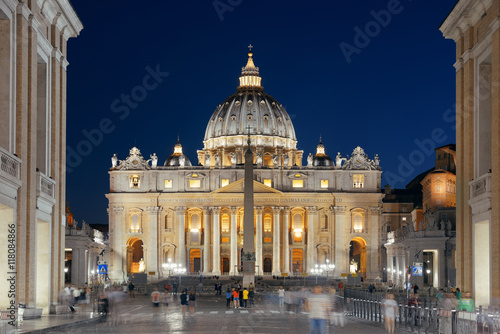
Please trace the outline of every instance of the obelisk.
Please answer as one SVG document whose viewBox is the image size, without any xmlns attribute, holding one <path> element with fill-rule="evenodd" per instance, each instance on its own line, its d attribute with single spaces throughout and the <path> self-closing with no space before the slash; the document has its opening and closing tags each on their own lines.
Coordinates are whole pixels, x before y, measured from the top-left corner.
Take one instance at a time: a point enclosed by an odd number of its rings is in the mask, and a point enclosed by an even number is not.
<svg viewBox="0 0 500 334">
<path fill-rule="evenodd" d="M 253 181 L 253 154 L 250 145 L 250 133 L 248 139 L 248 147 L 245 153 L 245 166 L 244 189 L 244 222 L 243 245 L 243 254 L 242 258 L 243 266 L 243 286 L 249 289 L 250 283 L 254 286 L 255 272 L 255 253 L 254 230 L 254 204 Z"/>
</svg>

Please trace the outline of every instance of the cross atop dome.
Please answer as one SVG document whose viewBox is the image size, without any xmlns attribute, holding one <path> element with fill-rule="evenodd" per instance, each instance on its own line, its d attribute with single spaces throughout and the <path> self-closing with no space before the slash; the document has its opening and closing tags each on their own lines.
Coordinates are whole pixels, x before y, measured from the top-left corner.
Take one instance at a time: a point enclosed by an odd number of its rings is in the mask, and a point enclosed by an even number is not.
<svg viewBox="0 0 500 334">
<path fill-rule="evenodd" d="M 249 48 L 249 52 L 252 52 L 252 49 L 253 47 L 250 43 L 248 47 Z"/>
</svg>

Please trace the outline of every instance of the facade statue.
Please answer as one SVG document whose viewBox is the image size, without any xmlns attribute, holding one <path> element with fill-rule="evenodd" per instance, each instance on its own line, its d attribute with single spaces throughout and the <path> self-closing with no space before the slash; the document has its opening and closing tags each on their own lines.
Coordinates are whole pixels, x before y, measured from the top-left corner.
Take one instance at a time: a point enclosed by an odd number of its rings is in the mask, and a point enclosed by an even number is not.
<svg viewBox="0 0 500 334">
<path fill-rule="evenodd" d="M 358 269 L 358 263 L 353 259 L 352 258 L 349 266 L 350 268 L 350 273 L 352 274 L 356 274 Z"/>
<path fill-rule="evenodd" d="M 374 161 L 375 166 L 378 167 L 379 167 L 380 163 L 380 159 L 378 155 L 379 154 L 375 154 Z"/>
<path fill-rule="evenodd" d="M 313 157 L 312 153 L 309 153 L 309 154 L 307 158 L 307 166 L 310 167 L 313 165 Z"/>
<path fill-rule="evenodd" d="M 236 154 L 233 152 L 231 152 L 229 156 L 230 156 L 230 159 L 231 163 L 233 166 L 236 165 Z"/>
<path fill-rule="evenodd" d="M 115 154 L 114 154 L 111 159 L 112 163 L 112 168 L 113 168 L 117 167 L 118 161 L 117 155 Z"/>
<path fill-rule="evenodd" d="M 341 154 L 340 153 L 339 151 L 336 157 L 336 167 L 341 167 L 343 159 Z"/>
<path fill-rule="evenodd" d="M 141 272 L 141 273 L 145 271 L 145 263 L 143 258 L 141 258 L 139 262 L 139 272 Z"/>
<path fill-rule="evenodd" d="M 446 223 L 446 229 L 447 231 L 451 231 L 452 229 L 452 223 L 449 219 Z"/>
<path fill-rule="evenodd" d="M 158 156 L 157 158 L 156 153 L 153 153 L 153 155 L 150 155 L 152 168 L 157 168 Z"/>
<path fill-rule="evenodd" d="M 284 166 L 287 167 L 289 166 L 289 157 L 287 153 L 285 153 L 284 157 L 283 155 Z"/>
<path fill-rule="evenodd" d="M 277 167 L 278 165 L 278 155 L 274 154 L 272 157 L 272 159 L 274 167 Z"/>
<path fill-rule="evenodd" d="M 261 166 L 263 162 L 263 156 L 262 152 L 258 152 L 256 158 L 256 164 L 259 166 Z"/>
<path fill-rule="evenodd" d="M 205 160 L 204 165 L 205 167 L 209 167 L 210 166 L 210 162 L 211 158 L 209 153 L 207 152 L 205 152 L 204 162 Z"/>
<path fill-rule="evenodd" d="M 445 224 L 443 220 L 441 220 L 440 223 L 440 227 L 439 228 L 440 230 L 444 230 L 445 228 Z"/>
<path fill-rule="evenodd" d="M 219 153 L 217 152 L 214 157 L 215 159 L 215 166 L 218 167 L 220 163 L 220 160 Z"/>
</svg>

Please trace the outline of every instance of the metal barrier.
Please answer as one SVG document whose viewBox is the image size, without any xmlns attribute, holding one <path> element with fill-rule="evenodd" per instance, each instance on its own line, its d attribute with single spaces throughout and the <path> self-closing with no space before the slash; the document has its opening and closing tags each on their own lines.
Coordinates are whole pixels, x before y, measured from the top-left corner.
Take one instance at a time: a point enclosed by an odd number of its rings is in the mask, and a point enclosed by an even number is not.
<svg viewBox="0 0 500 334">
<path fill-rule="evenodd" d="M 474 312 L 460 311 L 453 309 L 449 309 L 430 306 L 425 306 L 406 305 L 399 303 L 396 315 L 395 323 L 398 328 L 407 330 L 412 332 L 430 334 L 477 334 L 481 333 L 496 334 L 500 334 L 500 312 L 491 310 L 486 311 L 480 308 Z M 376 322 L 384 322 L 384 307 L 382 301 L 340 297 L 345 315 L 364 319 Z"/>
</svg>

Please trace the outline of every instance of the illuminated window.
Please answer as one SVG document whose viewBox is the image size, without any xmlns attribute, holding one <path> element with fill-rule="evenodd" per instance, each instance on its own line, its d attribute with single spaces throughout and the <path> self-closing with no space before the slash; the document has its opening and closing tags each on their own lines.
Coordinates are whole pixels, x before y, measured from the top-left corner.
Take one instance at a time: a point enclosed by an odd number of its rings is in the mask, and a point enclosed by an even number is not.
<svg viewBox="0 0 500 334">
<path fill-rule="evenodd" d="M 165 180 L 165 188 L 171 188 L 173 187 L 173 183 L 172 180 Z"/>
<path fill-rule="evenodd" d="M 436 191 L 440 192 L 441 190 L 441 185 L 436 185 Z"/>
<path fill-rule="evenodd" d="M 302 242 L 303 235 L 302 220 L 302 216 L 299 214 L 295 214 L 293 217 L 292 230 L 293 234 L 294 242 Z"/>
<path fill-rule="evenodd" d="M 363 215 L 360 213 L 355 213 L 353 217 L 353 228 L 356 232 L 364 230 L 363 229 Z"/>
<path fill-rule="evenodd" d="M 229 232 L 230 224 L 228 215 L 224 215 L 223 217 L 222 215 L 222 219 L 221 228 L 222 232 Z"/>
<path fill-rule="evenodd" d="M 292 180 L 292 187 L 295 188 L 303 188 L 303 180 Z"/>
<path fill-rule="evenodd" d="M 321 180 L 320 186 L 322 187 L 320 188 L 328 188 L 328 184 L 329 184 L 328 180 Z"/>
<path fill-rule="evenodd" d="M 268 237 L 265 237 L 264 239 L 264 243 L 272 243 L 272 238 Z"/>
<path fill-rule="evenodd" d="M 269 186 L 267 187 L 272 187 L 272 179 L 264 179 L 264 185 Z"/>
<path fill-rule="evenodd" d="M 194 243 L 199 243 L 200 230 L 201 226 L 200 222 L 200 218 L 198 214 L 193 214 L 191 217 L 191 230 L 190 228 L 191 236 L 191 242 Z"/>
<path fill-rule="evenodd" d="M 353 187 L 356 188 L 363 188 L 364 186 L 364 175 L 356 174 L 354 175 L 353 176 Z"/>
<path fill-rule="evenodd" d="M 189 184 L 190 188 L 200 188 L 201 186 L 201 180 L 189 180 Z"/>
<path fill-rule="evenodd" d="M 272 221 L 270 216 L 268 215 L 266 215 L 264 219 L 264 232 L 272 232 Z"/>
<path fill-rule="evenodd" d="M 139 214 L 134 214 L 131 216 L 130 223 L 130 228 L 131 232 L 136 233 L 140 231 L 141 226 L 140 218 Z"/>
<path fill-rule="evenodd" d="M 229 243 L 230 242 L 229 237 L 222 237 L 221 240 L 222 243 Z"/>
<path fill-rule="evenodd" d="M 221 187 L 224 187 L 228 185 L 229 183 L 229 179 L 221 179 Z"/>
<path fill-rule="evenodd" d="M 130 188 L 139 188 L 140 186 L 140 176 L 138 175 L 131 175 L 130 178 Z"/>
<path fill-rule="evenodd" d="M 405 222 L 406 222 L 407 218 L 406 217 L 402 217 L 402 221 Z"/>
</svg>

